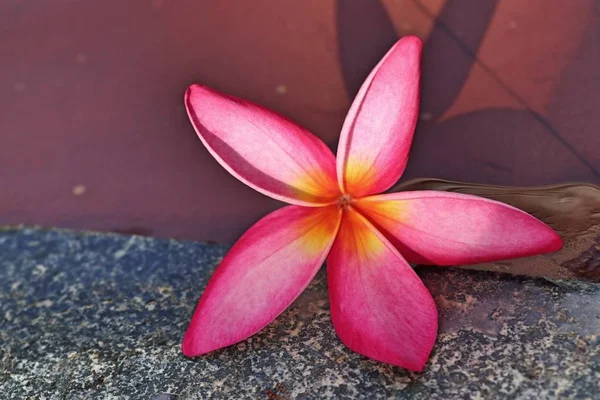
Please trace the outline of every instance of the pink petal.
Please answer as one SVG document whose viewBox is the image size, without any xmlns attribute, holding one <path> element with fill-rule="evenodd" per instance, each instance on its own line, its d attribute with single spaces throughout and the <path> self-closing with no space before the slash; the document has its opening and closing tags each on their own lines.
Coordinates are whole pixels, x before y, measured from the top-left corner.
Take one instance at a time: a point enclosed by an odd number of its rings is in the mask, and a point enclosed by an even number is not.
<svg viewBox="0 0 600 400">
<path fill-rule="evenodd" d="M 338 182 L 342 191 L 349 193 L 356 197 L 382 192 L 390 188 L 401 176 L 406 166 L 417 120 L 419 103 L 420 63 L 422 43 L 417 37 L 404 37 L 394 45 L 369 75 L 359 91 L 350 109 L 343 126 L 337 152 L 337 170 Z"/>
<path fill-rule="evenodd" d="M 397 248 L 409 262 L 421 264 L 446 265 L 468 264 L 523 257 L 555 251 L 562 247 L 562 240 L 556 232 L 542 222 L 520 210 L 499 202 L 470 195 L 432 191 L 416 191 L 385 194 L 357 200 L 355 205 Z"/>
<path fill-rule="evenodd" d="M 225 257 L 211 278 L 195 311 L 182 343 L 182 351 L 187 356 L 197 356 L 239 342 L 258 332 L 271 322 L 295 300 L 310 282 L 326 258 L 340 223 L 340 210 L 335 206 L 315 208 L 287 206 L 268 215 L 251 227 L 236 243 Z"/>
<path fill-rule="evenodd" d="M 363 217 L 355 211 L 348 209 L 344 214 L 338 235 L 327 260 L 329 293 L 332 319 L 336 332 L 344 344 L 354 351 L 376 360 L 396 365 L 410 370 L 419 371 L 424 367 L 435 342 L 437 330 L 437 310 L 431 295 L 413 270 L 392 245 Z"/>
<path fill-rule="evenodd" d="M 187 89 L 185 96 L 185 103 L 189 117 L 199 137 L 208 150 L 223 167 L 242 182 L 262 193 L 279 200 L 298 205 L 308 205 L 329 204 L 339 196 L 339 190 L 335 177 L 335 162 L 333 153 L 321 140 L 306 130 L 283 117 L 265 108 L 245 100 L 223 94 L 202 85 L 194 84 Z"/>
</svg>

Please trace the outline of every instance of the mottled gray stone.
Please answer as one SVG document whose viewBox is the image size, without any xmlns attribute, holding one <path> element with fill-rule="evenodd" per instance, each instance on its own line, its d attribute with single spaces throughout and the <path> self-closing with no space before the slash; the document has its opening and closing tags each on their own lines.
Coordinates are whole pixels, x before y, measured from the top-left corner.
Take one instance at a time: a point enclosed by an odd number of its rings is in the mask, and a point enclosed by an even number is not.
<svg viewBox="0 0 600 400">
<path fill-rule="evenodd" d="M 324 398 L 498 399 L 593 398 L 600 393 L 600 291 L 591 286 L 581 290 L 536 279 L 521 278 L 491 273 L 449 269 L 422 268 L 418 271 L 436 299 L 440 312 L 440 335 L 426 370 L 419 375 L 369 360 L 348 350 L 337 338 L 330 322 L 325 274 L 321 272 L 305 293 L 267 329 L 241 344 L 192 360 L 180 355 L 180 341 L 194 307 L 210 275 L 227 248 L 220 246 L 137 237 L 13 228 L 0 231 L 0 397 L 10 399 L 35 398 L 58 399 L 181 399 L 228 398 L 301 399 Z"/>
</svg>

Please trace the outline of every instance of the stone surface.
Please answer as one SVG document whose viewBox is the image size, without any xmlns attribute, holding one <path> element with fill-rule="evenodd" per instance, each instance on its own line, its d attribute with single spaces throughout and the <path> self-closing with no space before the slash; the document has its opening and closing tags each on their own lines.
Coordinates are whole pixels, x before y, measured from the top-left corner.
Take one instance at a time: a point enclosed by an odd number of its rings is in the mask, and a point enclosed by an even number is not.
<svg viewBox="0 0 600 400">
<path fill-rule="evenodd" d="M 221 246 L 126 236 L 15 228 L 4 228 L 0 234 L 0 392 L 3 398 L 90 399 L 216 399 L 409 398 L 413 399 L 484 398 L 502 399 L 591 398 L 600 392 L 600 292 L 596 286 L 560 286 L 544 280 L 473 271 L 428 268 L 418 270 L 440 308 L 440 336 L 425 371 L 419 375 L 371 361 L 346 349 L 337 338 L 330 322 L 325 275 L 322 271 L 303 295 L 270 326 L 247 341 L 202 358 L 186 359 L 179 351 L 179 343 L 200 293 L 227 248 Z"/>
</svg>

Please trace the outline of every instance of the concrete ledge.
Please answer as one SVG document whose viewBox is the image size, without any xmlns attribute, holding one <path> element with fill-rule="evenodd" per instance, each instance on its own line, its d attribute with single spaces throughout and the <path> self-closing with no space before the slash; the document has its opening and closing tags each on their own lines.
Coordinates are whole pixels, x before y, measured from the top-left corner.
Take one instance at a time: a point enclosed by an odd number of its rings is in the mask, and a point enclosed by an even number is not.
<svg viewBox="0 0 600 400">
<path fill-rule="evenodd" d="M 366 359 L 348 350 L 337 338 L 330 322 L 325 274 L 321 272 L 303 295 L 269 327 L 247 341 L 205 357 L 191 360 L 183 357 L 179 350 L 180 341 L 201 292 L 227 247 L 130 236 L 22 228 L 5 228 L 0 231 L 0 391 L 5 398 L 93 399 L 217 399 L 408 398 L 415 399 L 488 398 L 500 399 L 591 398 L 600 391 L 600 292 L 597 286 L 561 287 L 546 281 L 484 272 L 428 268 L 418 269 L 440 308 L 440 335 L 431 359 L 424 373 L 414 374 Z"/>
</svg>

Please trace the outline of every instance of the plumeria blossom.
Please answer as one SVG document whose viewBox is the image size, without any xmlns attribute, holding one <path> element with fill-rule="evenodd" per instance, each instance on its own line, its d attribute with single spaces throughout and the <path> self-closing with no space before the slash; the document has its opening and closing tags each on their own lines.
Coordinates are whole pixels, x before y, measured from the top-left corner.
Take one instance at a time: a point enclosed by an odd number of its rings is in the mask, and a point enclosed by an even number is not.
<svg viewBox="0 0 600 400">
<path fill-rule="evenodd" d="M 525 212 L 501 203 L 469 195 L 431 191 L 404 192 L 383 194 L 400 178 L 406 166 L 418 114 L 420 75 L 421 41 L 415 37 L 405 37 L 396 43 L 368 76 L 351 106 L 342 128 L 336 157 L 320 139 L 284 117 L 253 103 L 195 84 L 187 89 L 185 101 L 189 117 L 202 143 L 223 167 L 242 182 L 262 193 L 290 204 L 271 213 L 254 224 L 232 247 L 212 276 L 196 308 L 182 344 L 185 356 L 197 356 L 240 342 L 263 329 L 288 307 L 310 283 L 321 266 L 326 261 L 332 323 L 341 341 L 352 350 L 375 360 L 420 372 L 426 363 L 436 339 L 438 315 L 434 300 L 409 263 L 449 266 L 528 256 L 558 250 L 562 245 L 560 237 L 550 228 Z"/>
</svg>

